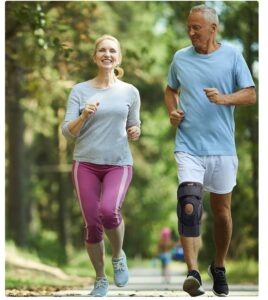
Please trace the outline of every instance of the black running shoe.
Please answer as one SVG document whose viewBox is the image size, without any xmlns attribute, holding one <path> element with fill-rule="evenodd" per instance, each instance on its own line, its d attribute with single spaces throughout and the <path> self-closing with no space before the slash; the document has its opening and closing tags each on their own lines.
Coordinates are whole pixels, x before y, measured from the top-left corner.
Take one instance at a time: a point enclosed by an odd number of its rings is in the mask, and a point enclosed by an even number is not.
<svg viewBox="0 0 268 300">
<path fill-rule="evenodd" d="M 183 284 L 183 290 L 193 297 L 203 295 L 205 292 L 202 286 L 202 283 L 200 275 L 198 271 L 193 270 L 189 272 Z"/>
<path fill-rule="evenodd" d="M 213 278 L 213 291 L 216 296 L 225 297 L 229 294 L 229 290 L 225 274 L 226 271 L 224 267 L 214 267 L 212 262 L 212 264 L 208 267 L 208 273 L 211 278 L 212 280 Z"/>
</svg>

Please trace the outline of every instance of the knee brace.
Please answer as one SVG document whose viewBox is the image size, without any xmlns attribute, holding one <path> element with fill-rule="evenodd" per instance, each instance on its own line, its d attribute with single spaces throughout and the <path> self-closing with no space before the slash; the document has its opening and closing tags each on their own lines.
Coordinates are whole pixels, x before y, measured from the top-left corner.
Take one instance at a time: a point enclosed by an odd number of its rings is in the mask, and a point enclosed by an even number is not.
<svg viewBox="0 0 268 300">
<path fill-rule="evenodd" d="M 178 228 L 181 235 L 187 237 L 196 237 L 200 235 L 200 230 L 202 211 L 203 207 L 202 206 L 202 196 L 203 188 L 202 184 L 194 182 L 185 182 L 179 185 L 177 194 L 178 200 L 177 209 L 177 213 L 179 220 Z M 186 205 L 190 203 L 190 212 L 187 212 Z"/>
</svg>

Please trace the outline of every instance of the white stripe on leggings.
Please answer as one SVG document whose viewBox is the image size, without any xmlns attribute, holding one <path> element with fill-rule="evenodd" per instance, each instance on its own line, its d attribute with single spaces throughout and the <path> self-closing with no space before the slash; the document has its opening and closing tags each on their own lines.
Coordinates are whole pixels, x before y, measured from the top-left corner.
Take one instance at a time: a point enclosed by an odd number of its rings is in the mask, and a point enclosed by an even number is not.
<svg viewBox="0 0 268 300">
<path fill-rule="evenodd" d="M 87 224 L 88 226 L 86 219 L 83 209 L 81 200 L 80 195 L 78 180 L 78 173 L 79 161 L 77 161 L 75 162 L 74 173 L 74 180 L 77 193 L 77 195 L 79 202 L 83 218 L 86 225 L 85 227 L 86 229 L 86 238 L 88 238 L 88 228 Z"/>
<path fill-rule="evenodd" d="M 122 197 L 122 195 L 124 191 L 127 180 L 128 174 L 128 168 L 127 166 L 123 166 L 123 174 L 119 189 L 119 190 L 116 202 L 115 211 L 117 220 L 119 223 L 118 208 L 120 204 L 120 201 Z"/>
</svg>

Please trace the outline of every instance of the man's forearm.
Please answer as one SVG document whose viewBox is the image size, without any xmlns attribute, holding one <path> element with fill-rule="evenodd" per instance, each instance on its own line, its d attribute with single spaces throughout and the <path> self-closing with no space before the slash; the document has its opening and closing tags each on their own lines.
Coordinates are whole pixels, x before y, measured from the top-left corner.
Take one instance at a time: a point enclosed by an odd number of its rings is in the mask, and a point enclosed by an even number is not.
<svg viewBox="0 0 268 300">
<path fill-rule="evenodd" d="M 227 105 L 247 105 L 254 104 L 256 101 L 256 93 L 255 88 L 251 87 L 252 88 L 245 88 L 238 91 L 234 93 L 224 95 L 225 100 Z"/>
<path fill-rule="evenodd" d="M 168 85 L 165 91 L 165 103 L 168 111 L 170 122 L 174 127 L 178 127 L 183 120 L 184 118 L 184 112 L 178 108 L 179 99 L 178 92 L 178 91 L 171 89 Z"/>
<path fill-rule="evenodd" d="M 254 87 L 245 88 L 241 89 L 236 92 L 229 94 L 221 94 L 217 88 L 211 87 L 213 88 L 204 88 L 204 91 L 210 102 L 220 105 L 236 105 L 234 106 L 241 105 L 247 105 L 254 104 L 256 101 L 256 92 Z"/>
</svg>

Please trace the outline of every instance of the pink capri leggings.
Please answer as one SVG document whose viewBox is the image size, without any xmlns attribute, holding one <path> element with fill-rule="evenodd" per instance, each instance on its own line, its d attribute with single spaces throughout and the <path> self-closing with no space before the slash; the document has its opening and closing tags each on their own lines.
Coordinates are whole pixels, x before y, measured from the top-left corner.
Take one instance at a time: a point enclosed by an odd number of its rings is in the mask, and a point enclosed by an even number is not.
<svg viewBox="0 0 268 300">
<path fill-rule="evenodd" d="M 85 240 L 89 243 L 97 243 L 103 240 L 103 227 L 106 229 L 112 229 L 118 227 L 121 223 L 122 219 L 121 212 L 121 208 L 128 188 L 132 178 L 132 166 L 99 165 L 85 162 L 73 161 L 73 165 L 72 170 L 73 180 L 85 224 Z"/>
</svg>

